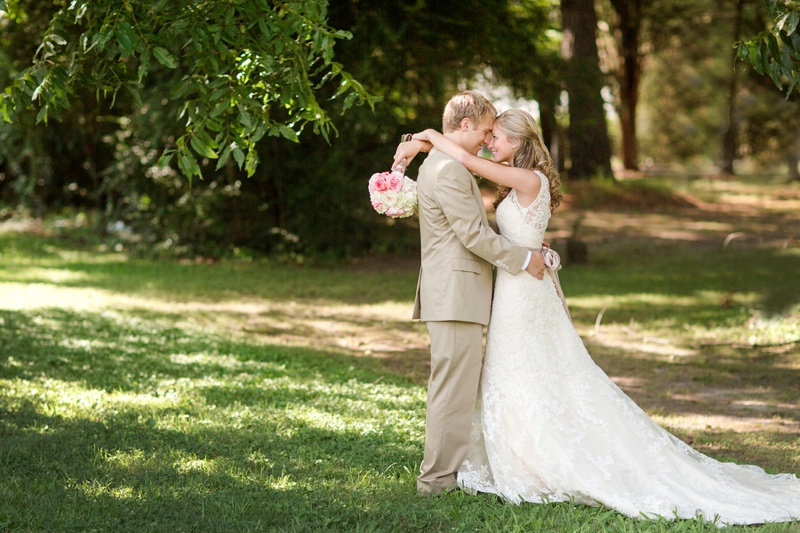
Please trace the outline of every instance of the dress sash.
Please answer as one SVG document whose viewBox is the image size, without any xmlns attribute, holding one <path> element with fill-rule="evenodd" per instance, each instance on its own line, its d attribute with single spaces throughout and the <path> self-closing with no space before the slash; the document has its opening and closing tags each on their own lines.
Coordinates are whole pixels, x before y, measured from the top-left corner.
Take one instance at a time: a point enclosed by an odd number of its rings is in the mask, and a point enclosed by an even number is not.
<svg viewBox="0 0 800 533">
<path fill-rule="evenodd" d="M 559 280 L 558 271 L 562 268 L 561 261 L 559 254 L 550 248 L 542 247 L 542 253 L 546 268 L 546 272 L 549 274 L 553 281 L 558 295 L 561 300 L 562 304 L 567 315 L 572 323 L 572 318 Z"/>
</svg>

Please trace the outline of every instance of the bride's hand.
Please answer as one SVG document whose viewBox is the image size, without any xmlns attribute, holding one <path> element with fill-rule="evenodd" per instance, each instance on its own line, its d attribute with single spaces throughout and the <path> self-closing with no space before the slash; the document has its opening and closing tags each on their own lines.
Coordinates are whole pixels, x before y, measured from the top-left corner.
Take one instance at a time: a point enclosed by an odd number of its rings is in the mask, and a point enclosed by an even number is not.
<svg viewBox="0 0 800 533">
<path fill-rule="evenodd" d="M 422 151 L 427 151 L 429 144 L 421 140 L 410 140 L 412 141 L 401 142 L 397 147 L 392 166 L 392 170 L 399 166 L 407 167 L 417 154 Z"/>
<path fill-rule="evenodd" d="M 424 130 L 424 131 L 414 134 L 413 133 L 412 139 L 415 140 L 422 141 L 426 143 L 431 143 L 430 138 L 429 131 L 433 131 L 431 130 Z"/>
</svg>

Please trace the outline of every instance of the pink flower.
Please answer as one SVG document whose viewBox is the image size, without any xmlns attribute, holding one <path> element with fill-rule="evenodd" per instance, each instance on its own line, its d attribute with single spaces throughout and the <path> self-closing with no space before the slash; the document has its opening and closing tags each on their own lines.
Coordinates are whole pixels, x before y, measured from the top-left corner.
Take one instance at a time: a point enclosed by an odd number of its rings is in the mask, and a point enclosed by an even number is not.
<svg viewBox="0 0 800 533">
<path fill-rule="evenodd" d="M 405 210 L 401 208 L 394 207 L 390 207 L 392 208 L 387 209 L 385 213 L 388 216 L 394 217 L 399 216 L 405 215 Z"/>
<path fill-rule="evenodd" d="M 371 200 L 372 205 L 375 210 L 380 210 L 382 206 L 382 203 L 378 200 L 375 199 Z"/>
<path fill-rule="evenodd" d="M 374 175 L 370 178 L 369 185 L 369 192 L 384 192 L 389 190 L 389 181 L 388 179 L 390 174 L 391 173 L 387 172 L 372 174 Z"/>
<path fill-rule="evenodd" d="M 393 172 L 388 178 L 388 188 L 392 191 L 399 192 L 402 190 L 404 183 L 403 177 Z"/>
</svg>

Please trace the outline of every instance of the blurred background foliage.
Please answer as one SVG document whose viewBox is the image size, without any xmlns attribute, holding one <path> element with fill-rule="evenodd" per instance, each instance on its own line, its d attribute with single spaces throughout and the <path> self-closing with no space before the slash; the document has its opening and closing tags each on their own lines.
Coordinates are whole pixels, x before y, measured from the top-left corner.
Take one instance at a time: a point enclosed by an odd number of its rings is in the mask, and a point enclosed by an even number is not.
<svg viewBox="0 0 800 533">
<path fill-rule="evenodd" d="M 291 136 L 265 136 L 252 146 L 259 163 L 248 172 L 231 157 L 223 164 L 195 152 L 201 179 L 187 180 L 177 162 L 158 162 L 164 150 L 174 150 L 178 139 L 187 134 L 186 117 L 180 118 L 184 102 L 170 91 L 192 72 L 175 48 L 175 65 L 153 61 L 136 90 L 119 90 L 114 98 L 86 82 L 70 88 L 68 107 L 42 121 L 40 108 L 18 109 L 11 122 L 0 123 L 0 216 L 61 214 L 85 228 L 88 241 L 99 234 L 115 238 L 136 253 L 159 256 L 216 257 L 273 254 L 291 261 L 359 256 L 370 253 L 414 253 L 419 243 L 414 218 L 394 221 L 373 213 L 365 186 L 370 174 L 387 169 L 400 134 L 439 125 L 443 106 L 451 94 L 465 88 L 506 87 L 513 103 L 517 97 L 537 103 L 543 134 L 568 180 L 594 177 L 574 172 L 586 150 L 570 151 L 570 106 L 578 118 L 583 106 L 578 93 L 570 94 L 573 53 L 566 48 L 561 13 L 578 3 L 547 0 L 426 1 L 322 0 L 302 3 L 327 9 L 327 27 L 352 33 L 352 38 L 325 43 L 336 61 L 377 100 L 374 109 L 337 96 L 339 84 L 314 84 L 315 103 L 335 128 L 327 140 L 307 127 L 295 141 Z M 597 79 L 585 81 L 600 89 L 606 120 L 592 126 L 611 139 L 613 169 L 638 172 L 781 173 L 797 180 L 800 145 L 800 98 L 779 91 L 771 80 L 737 58 L 732 44 L 775 27 L 775 21 L 761 0 L 596 0 L 596 27 L 569 29 L 597 42 Z M 12 87 L 29 68 L 64 2 L 13 0 L 0 15 L 0 87 Z M 302 129 L 287 116 L 273 115 L 271 119 Z M 124 9 L 125 1 L 108 0 L 104 3 Z M 408 172 L 414 177 L 417 161 Z"/>
</svg>

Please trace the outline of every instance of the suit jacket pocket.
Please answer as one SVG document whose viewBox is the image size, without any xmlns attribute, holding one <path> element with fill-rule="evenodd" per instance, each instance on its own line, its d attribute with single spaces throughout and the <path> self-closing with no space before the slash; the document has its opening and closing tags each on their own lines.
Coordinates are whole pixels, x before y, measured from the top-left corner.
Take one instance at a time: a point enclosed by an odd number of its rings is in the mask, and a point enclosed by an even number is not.
<svg viewBox="0 0 800 533">
<path fill-rule="evenodd" d="M 482 266 L 480 262 L 472 259 L 462 258 L 454 258 L 450 260 L 451 270 L 456 271 L 473 272 L 471 273 L 480 274 L 482 271 Z"/>
</svg>

